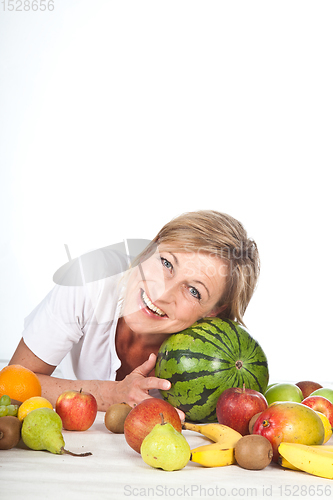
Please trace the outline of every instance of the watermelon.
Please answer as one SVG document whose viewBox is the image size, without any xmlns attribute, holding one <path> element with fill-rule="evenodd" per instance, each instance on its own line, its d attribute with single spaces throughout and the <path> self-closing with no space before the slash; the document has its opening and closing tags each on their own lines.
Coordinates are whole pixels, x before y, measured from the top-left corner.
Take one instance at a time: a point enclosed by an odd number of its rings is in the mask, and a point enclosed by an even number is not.
<svg viewBox="0 0 333 500">
<path fill-rule="evenodd" d="M 234 321 L 217 318 L 203 318 L 187 329 L 172 335 L 163 342 L 159 350 L 155 371 L 157 377 L 169 380 L 172 387 L 166 391 L 160 391 L 163 398 L 170 403 L 184 412 L 187 420 L 195 422 L 217 422 L 216 407 L 218 398 L 223 391 L 231 387 L 244 387 L 264 393 L 268 384 L 269 376 L 267 359 L 259 343 L 242 327 Z"/>
</svg>

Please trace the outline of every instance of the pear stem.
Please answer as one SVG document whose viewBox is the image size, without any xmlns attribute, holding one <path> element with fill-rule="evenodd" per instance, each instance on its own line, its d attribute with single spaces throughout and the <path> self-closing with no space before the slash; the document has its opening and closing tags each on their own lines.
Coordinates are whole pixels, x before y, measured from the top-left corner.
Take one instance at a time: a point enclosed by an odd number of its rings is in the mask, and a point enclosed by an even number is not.
<svg viewBox="0 0 333 500">
<path fill-rule="evenodd" d="M 165 423 L 163 413 L 158 414 L 160 415 L 161 419 L 161 425 L 165 425 Z"/>
<path fill-rule="evenodd" d="M 63 448 L 61 449 L 61 453 L 68 454 L 72 456 L 82 457 L 87 456 L 93 455 L 91 454 L 93 453 L 89 452 L 78 454 L 75 453 L 70 451 Z"/>
</svg>

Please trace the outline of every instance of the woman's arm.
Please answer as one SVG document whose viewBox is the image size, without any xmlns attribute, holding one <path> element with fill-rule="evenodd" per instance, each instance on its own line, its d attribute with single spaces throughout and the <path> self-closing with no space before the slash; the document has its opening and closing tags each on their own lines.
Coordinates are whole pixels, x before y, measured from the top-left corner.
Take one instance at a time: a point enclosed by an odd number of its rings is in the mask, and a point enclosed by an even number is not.
<svg viewBox="0 0 333 500">
<path fill-rule="evenodd" d="M 59 378 L 51 376 L 56 367 L 48 364 L 43 361 L 34 354 L 21 339 L 21 340 L 9 364 L 19 364 L 33 371 L 38 377 L 41 383 L 42 389 L 42 396 L 46 398 L 54 406 L 59 395 L 66 390 L 79 390 L 81 389 L 94 395 L 97 401 L 99 411 L 106 411 L 111 404 L 125 402 L 132 406 L 150 397 L 148 391 L 152 389 L 159 389 L 166 390 L 170 388 L 170 382 L 166 380 L 153 377 L 148 377 L 148 375 L 154 367 L 156 362 L 156 355 L 151 353 L 148 360 L 134 370 L 121 381 L 76 380 L 71 380 Z"/>
</svg>

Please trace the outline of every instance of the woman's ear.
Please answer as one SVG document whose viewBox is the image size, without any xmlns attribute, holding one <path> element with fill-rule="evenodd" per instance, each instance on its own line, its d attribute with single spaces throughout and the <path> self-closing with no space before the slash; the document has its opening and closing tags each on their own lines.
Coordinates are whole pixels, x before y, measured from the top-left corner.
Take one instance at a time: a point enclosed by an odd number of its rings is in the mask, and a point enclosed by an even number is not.
<svg viewBox="0 0 333 500">
<path fill-rule="evenodd" d="M 221 306 L 213 308 L 211 312 L 207 314 L 207 317 L 215 317 L 217 316 L 227 308 L 227 306 L 226 304 Z"/>
</svg>

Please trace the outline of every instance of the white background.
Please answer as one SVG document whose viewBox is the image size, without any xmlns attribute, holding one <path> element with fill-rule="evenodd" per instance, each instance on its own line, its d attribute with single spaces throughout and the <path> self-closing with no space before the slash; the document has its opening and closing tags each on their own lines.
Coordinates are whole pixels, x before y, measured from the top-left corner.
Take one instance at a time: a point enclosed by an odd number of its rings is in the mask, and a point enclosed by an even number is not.
<svg viewBox="0 0 333 500">
<path fill-rule="evenodd" d="M 333 116 L 332 1 L 311 2 L 303 1 L 160 1 L 54 0 L 54 11 L 9 11 L 8 0 L 0 3 L 0 221 L 0 360 L 9 359 L 22 333 L 24 318 L 52 287 L 53 272 L 67 261 L 66 243 L 73 258 L 86 251 L 130 238 L 153 238 L 163 224 L 184 211 L 213 208 L 236 216 L 258 243 L 263 268 L 258 288 L 244 318 L 251 334 L 260 342 L 268 358 L 272 381 L 312 379 L 322 382 L 332 381 L 332 221 L 331 185 Z"/>
</svg>

